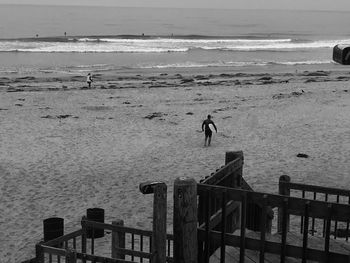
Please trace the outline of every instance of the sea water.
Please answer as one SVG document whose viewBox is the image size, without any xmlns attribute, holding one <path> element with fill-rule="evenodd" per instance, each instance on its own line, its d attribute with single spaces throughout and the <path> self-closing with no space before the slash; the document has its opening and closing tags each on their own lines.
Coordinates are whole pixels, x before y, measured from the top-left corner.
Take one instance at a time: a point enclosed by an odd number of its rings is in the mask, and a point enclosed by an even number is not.
<svg viewBox="0 0 350 263">
<path fill-rule="evenodd" d="M 42 6 L 0 5 L 0 74 L 34 74 L 41 73 L 84 74 L 88 72 L 118 71 L 128 69 L 206 68 L 223 67 L 238 71 L 254 68 L 261 70 L 291 68 L 296 69 L 304 65 L 319 66 L 323 68 L 333 68 L 339 66 L 332 61 L 332 49 L 337 44 L 350 43 L 349 20 L 350 12 L 322 11 L 264 10 L 179 9 L 148 8 L 93 7 L 69 6 Z"/>
</svg>

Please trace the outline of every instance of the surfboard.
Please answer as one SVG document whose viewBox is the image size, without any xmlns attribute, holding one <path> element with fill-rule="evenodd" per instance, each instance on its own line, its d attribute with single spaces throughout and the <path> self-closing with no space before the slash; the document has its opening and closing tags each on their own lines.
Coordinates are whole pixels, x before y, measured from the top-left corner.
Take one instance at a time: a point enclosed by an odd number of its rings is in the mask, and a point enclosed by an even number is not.
<svg viewBox="0 0 350 263">
<path fill-rule="evenodd" d="M 210 130 L 214 133 L 215 132 L 215 128 L 213 124 L 211 122 L 209 125 Z"/>
</svg>

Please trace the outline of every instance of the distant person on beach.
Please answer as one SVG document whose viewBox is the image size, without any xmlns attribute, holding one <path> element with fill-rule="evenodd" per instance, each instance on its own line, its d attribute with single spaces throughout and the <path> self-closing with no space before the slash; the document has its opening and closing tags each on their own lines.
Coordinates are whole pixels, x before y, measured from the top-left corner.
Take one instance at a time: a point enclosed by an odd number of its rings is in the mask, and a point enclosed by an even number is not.
<svg viewBox="0 0 350 263">
<path fill-rule="evenodd" d="M 89 89 L 91 87 L 91 83 L 93 82 L 92 76 L 89 72 L 87 76 L 87 82 Z"/>
<path fill-rule="evenodd" d="M 202 126 L 202 131 L 205 131 L 205 142 L 204 146 L 206 146 L 208 140 L 208 146 L 210 146 L 212 134 L 212 129 L 211 131 L 210 125 L 211 125 L 215 128 L 216 134 L 217 132 L 217 128 L 213 121 L 211 119 L 211 115 L 208 115 L 206 120 L 203 121 Z"/>
</svg>

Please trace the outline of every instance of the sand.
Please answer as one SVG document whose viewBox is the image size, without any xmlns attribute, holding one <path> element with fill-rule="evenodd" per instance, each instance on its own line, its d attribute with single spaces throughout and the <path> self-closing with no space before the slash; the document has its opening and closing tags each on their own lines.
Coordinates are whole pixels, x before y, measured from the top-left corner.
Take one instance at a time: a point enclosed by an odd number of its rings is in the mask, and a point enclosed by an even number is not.
<svg viewBox="0 0 350 263">
<path fill-rule="evenodd" d="M 80 219 L 90 207 L 105 208 L 106 222 L 119 218 L 124 220 L 126 225 L 150 229 L 151 219 L 152 196 L 143 196 L 138 189 L 139 183 L 150 180 L 164 181 L 168 186 L 170 222 L 172 186 L 174 179 L 181 176 L 188 176 L 200 180 L 224 164 L 225 151 L 243 150 L 245 158 L 244 177 L 255 190 L 277 193 L 279 176 L 286 173 L 294 181 L 349 189 L 350 183 L 350 86 L 350 74 L 346 71 L 313 71 L 274 73 L 231 73 L 226 70 L 212 72 L 192 69 L 180 71 L 152 71 L 116 73 L 112 72 L 96 75 L 92 89 L 86 89 L 85 76 L 12 76 L 0 77 L 0 250 L 1 262 L 18 262 L 33 257 L 35 243 L 43 238 L 42 219 L 56 216 L 64 218 L 67 231 L 78 228 Z M 210 113 L 218 128 L 210 147 L 204 147 L 204 135 L 201 131 L 201 123 Z M 308 154 L 309 158 L 297 158 L 298 153 Z"/>
</svg>

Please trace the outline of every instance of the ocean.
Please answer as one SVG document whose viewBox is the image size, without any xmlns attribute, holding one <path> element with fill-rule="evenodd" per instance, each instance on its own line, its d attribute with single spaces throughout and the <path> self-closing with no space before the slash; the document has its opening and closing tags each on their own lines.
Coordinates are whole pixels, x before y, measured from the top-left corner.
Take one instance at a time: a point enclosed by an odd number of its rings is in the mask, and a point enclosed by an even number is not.
<svg viewBox="0 0 350 263">
<path fill-rule="evenodd" d="M 332 48 L 337 44 L 350 43 L 350 12 L 322 11 L 250 10 L 136 8 L 63 6 L 2 5 L 0 9 L 0 75 L 15 74 L 23 75 L 56 73 L 65 74 L 84 74 L 88 72 L 120 71 L 125 70 L 187 68 L 203 68 L 226 67 L 233 71 L 257 70 L 294 70 L 311 65 L 315 67 L 330 69 L 343 67 L 332 61 Z"/>
</svg>

